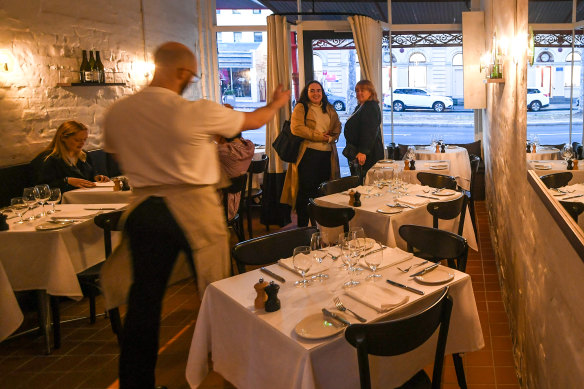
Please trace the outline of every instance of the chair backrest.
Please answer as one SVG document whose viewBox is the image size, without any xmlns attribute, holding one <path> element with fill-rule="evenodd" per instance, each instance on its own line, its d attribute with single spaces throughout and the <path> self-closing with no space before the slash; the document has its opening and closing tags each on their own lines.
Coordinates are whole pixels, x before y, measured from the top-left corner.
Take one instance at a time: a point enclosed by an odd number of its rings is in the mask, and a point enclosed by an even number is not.
<svg viewBox="0 0 584 389">
<path fill-rule="evenodd" d="M 300 246 L 310 245 L 311 235 L 319 230 L 315 227 L 303 227 L 295 229 L 269 234 L 264 236 L 247 240 L 236 244 L 232 249 L 232 255 L 235 260 L 239 273 L 245 272 L 245 265 L 257 266 L 271 264 L 282 258 L 292 257 L 294 248 Z"/>
<path fill-rule="evenodd" d="M 325 207 L 316 204 L 313 199 L 309 199 L 308 210 L 309 217 L 313 226 L 316 226 L 315 222 L 325 227 L 334 227 L 343 226 L 345 232 L 349 232 L 349 221 L 355 216 L 355 211 L 353 208 L 345 207 Z"/>
<path fill-rule="evenodd" d="M 103 229 L 104 235 L 104 239 L 105 255 L 106 259 L 109 257 L 112 251 L 111 232 L 114 231 L 120 231 L 119 220 L 124 211 L 122 210 L 118 210 L 116 211 L 99 214 L 94 217 L 94 223 L 99 227 Z"/>
<path fill-rule="evenodd" d="M 561 201 L 560 202 L 560 203 L 567 211 L 573 219 L 577 222 L 578 222 L 578 216 L 584 212 L 584 203 L 579 202 Z"/>
<path fill-rule="evenodd" d="M 448 335 L 449 325 L 452 308 L 452 300 L 448 293 L 448 288 L 445 288 L 437 300 L 428 307 L 421 311 L 405 318 L 377 323 L 365 324 L 352 324 L 345 330 L 345 337 L 348 342 L 357 349 L 357 354 L 359 369 L 360 385 L 361 389 L 371 389 L 368 355 L 387 356 L 401 355 L 417 348 L 429 339 L 440 325 L 434 361 L 432 388 L 440 388 L 446 342 Z"/>
<path fill-rule="evenodd" d="M 241 193 L 245 190 L 247 181 L 247 173 L 230 179 L 232 184 L 228 187 L 222 189 L 223 195 L 223 204 L 225 217 L 229 222 L 228 213 L 228 194 L 232 194 Z M 239 210 L 243 201 L 243 194 L 240 198 Z"/>
<path fill-rule="evenodd" d="M 417 178 L 422 185 L 430 186 L 436 188 L 442 188 L 456 190 L 457 188 L 457 183 L 455 178 L 451 176 L 426 172 L 417 172 Z"/>
<path fill-rule="evenodd" d="M 260 160 L 251 160 L 248 170 L 249 175 L 247 185 L 247 189 L 246 193 L 247 197 L 247 204 L 251 204 L 252 200 L 252 197 L 254 194 L 259 196 L 261 194 L 261 190 L 254 193 L 252 189 L 253 183 L 253 175 L 256 174 L 266 173 L 269 162 L 269 157 L 265 154 L 263 154 Z"/>
<path fill-rule="evenodd" d="M 547 188 L 557 188 L 562 187 L 568 185 L 571 180 L 573 176 L 571 172 L 561 172 L 557 173 L 554 173 L 542 176 L 539 177 Z"/>
<path fill-rule="evenodd" d="M 579 160 L 583 159 L 583 147 L 581 143 L 577 142 L 573 142 L 572 144 L 572 148 L 575 154 L 575 158 Z"/>
<path fill-rule="evenodd" d="M 413 225 L 402 225 L 399 229 L 399 234 L 406 242 L 408 251 L 414 253 L 424 253 L 431 257 L 433 261 L 437 262 L 444 259 L 448 260 L 448 266 L 464 272 L 466 269 L 466 265 L 468 253 L 468 244 L 465 238 L 461 236 L 448 231 L 423 226 Z"/>
<path fill-rule="evenodd" d="M 336 193 L 342 192 L 351 188 L 357 187 L 359 184 L 359 176 L 349 176 L 347 177 L 343 177 L 339 179 L 332 180 L 321 183 L 318 189 L 321 195 L 328 195 Z"/>
<path fill-rule="evenodd" d="M 464 221 L 466 214 L 467 196 L 463 193 L 459 198 L 448 201 L 444 201 L 432 202 L 427 205 L 427 210 L 433 217 L 433 227 L 438 229 L 438 223 L 439 219 L 446 220 L 452 220 L 460 215 L 458 235 L 462 235 L 464 225 Z"/>
<path fill-rule="evenodd" d="M 478 172 L 479 167 L 481 160 L 480 156 L 472 154 L 473 155 L 469 155 L 470 160 L 471 172 L 470 192 L 470 196 L 474 199 L 475 178 Z"/>
</svg>

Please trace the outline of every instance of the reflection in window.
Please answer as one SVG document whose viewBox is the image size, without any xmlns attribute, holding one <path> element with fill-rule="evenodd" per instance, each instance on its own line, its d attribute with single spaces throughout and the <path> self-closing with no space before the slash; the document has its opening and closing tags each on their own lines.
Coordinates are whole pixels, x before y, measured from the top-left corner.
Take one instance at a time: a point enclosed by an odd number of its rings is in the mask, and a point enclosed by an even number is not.
<svg viewBox="0 0 584 389">
<path fill-rule="evenodd" d="M 426 58 L 423 54 L 419 53 L 415 53 L 410 56 L 409 63 L 410 61 L 408 76 L 409 74 L 409 87 L 425 87 L 427 82 L 426 77 L 427 77 L 425 64 Z"/>
<path fill-rule="evenodd" d="M 263 33 L 261 32 L 254 32 L 254 42 L 262 42 L 263 40 Z"/>
<path fill-rule="evenodd" d="M 457 53 L 459 54 L 455 54 L 452 60 L 452 65 L 455 66 L 462 66 L 463 64 L 463 58 L 462 53 Z"/>
</svg>

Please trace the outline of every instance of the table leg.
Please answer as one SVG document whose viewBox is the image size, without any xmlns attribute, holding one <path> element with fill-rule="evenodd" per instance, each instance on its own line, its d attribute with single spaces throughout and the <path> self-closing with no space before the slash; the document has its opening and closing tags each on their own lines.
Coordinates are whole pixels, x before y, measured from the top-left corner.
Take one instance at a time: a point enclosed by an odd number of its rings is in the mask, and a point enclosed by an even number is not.
<svg viewBox="0 0 584 389">
<path fill-rule="evenodd" d="M 48 356 L 51 352 L 51 320 L 49 312 L 50 300 L 48 295 L 45 290 L 38 290 L 37 294 L 39 314 L 39 326 L 43 335 L 45 343 L 45 352 Z"/>
</svg>

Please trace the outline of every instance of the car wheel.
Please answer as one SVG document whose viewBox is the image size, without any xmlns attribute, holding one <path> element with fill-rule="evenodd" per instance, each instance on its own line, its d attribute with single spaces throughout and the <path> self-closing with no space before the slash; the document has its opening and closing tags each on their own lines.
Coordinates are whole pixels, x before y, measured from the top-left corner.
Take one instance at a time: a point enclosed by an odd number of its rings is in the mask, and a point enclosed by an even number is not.
<svg viewBox="0 0 584 389">
<path fill-rule="evenodd" d="M 442 112 L 444 111 L 445 107 L 444 103 L 440 102 L 435 102 L 432 107 L 433 108 L 435 112 Z"/>
<path fill-rule="evenodd" d="M 538 111 L 541 109 L 541 103 L 538 101 L 536 100 L 532 102 L 529 107 L 531 111 L 537 112 Z"/>
<path fill-rule="evenodd" d="M 401 112 L 405 110 L 405 108 L 404 104 L 400 101 L 396 101 L 393 103 L 393 107 L 394 111 L 399 112 Z"/>
<path fill-rule="evenodd" d="M 343 102 L 341 101 L 335 101 L 333 105 L 334 109 L 337 111 L 343 111 L 345 110 L 345 106 Z"/>
</svg>

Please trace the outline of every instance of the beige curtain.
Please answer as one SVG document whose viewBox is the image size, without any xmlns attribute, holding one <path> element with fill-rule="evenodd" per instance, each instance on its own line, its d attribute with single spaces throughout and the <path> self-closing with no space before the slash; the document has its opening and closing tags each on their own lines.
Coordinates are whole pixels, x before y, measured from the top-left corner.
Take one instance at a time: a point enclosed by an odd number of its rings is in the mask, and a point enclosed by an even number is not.
<svg viewBox="0 0 584 389">
<path fill-rule="evenodd" d="M 282 84 L 286 90 L 291 88 L 291 59 L 290 30 L 285 17 L 277 15 L 271 15 L 267 17 L 267 35 L 268 39 L 267 56 L 268 67 L 267 72 L 267 85 L 268 101 L 271 97 L 271 94 L 278 85 Z M 272 120 L 267 123 L 266 128 L 266 153 L 270 159 L 269 170 L 270 173 L 282 173 L 285 169 L 287 164 L 280 159 L 275 151 L 271 146 L 273 142 L 279 134 L 284 121 L 288 119 L 290 115 L 290 106 L 288 105 L 279 111 Z"/>
<path fill-rule="evenodd" d="M 348 18 L 352 31 L 355 45 L 359 59 L 361 74 L 361 79 L 368 79 L 374 84 L 380 103 L 380 109 L 382 109 L 383 94 L 382 93 L 382 28 L 380 22 L 374 20 L 368 17 L 355 15 Z M 383 141 L 383 114 L 382 117 L 382 123 L 380 129 Z"/>
</svg>

